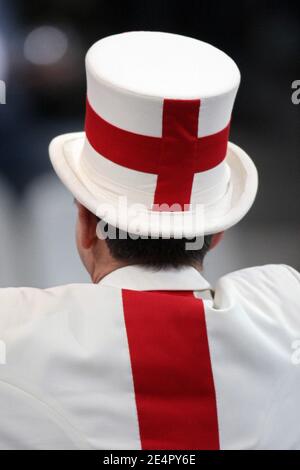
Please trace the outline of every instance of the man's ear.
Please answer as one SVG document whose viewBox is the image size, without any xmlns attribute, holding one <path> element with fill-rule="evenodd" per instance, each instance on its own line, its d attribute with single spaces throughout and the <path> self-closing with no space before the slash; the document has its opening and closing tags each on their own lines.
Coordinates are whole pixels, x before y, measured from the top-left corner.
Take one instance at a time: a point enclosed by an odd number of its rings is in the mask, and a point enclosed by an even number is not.
<svg viewBox="0 0 300 470">
<path fill-rule="evenodd" d="M 212 238 L 209 250 L 210 250 L 216 247 L 220 242 L 223 239 L 225 231 L 213 235 Z"/>
<path fill-rule="evenodd" d="M 77 202 L 78 212 L 78 222 L 80 225 L 80 238 L 81 244 L 84 249 L 88 249 L 92 247 L 92 246 L 97 240 L 96 230 L 98 221 L 97 217 L 87 209 L 81 204 Z"/>
</svg>

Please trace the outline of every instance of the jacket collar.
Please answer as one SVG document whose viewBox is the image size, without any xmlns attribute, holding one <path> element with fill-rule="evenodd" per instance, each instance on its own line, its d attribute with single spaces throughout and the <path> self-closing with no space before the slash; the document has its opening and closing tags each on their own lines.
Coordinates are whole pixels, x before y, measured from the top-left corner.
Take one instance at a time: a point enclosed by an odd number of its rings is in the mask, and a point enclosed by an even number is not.
<svg viewBox="0 0 300 470">
<path fill-rule="evenodd" d="M 133 265 L 120 268 L 105 276 L 99 283 L 99 285 L 104 285 L 127 289 L 142 291 L 157 290 L 183 290 L 200 291 L 211 290 L 211 286 L 195 268 L 191 267 L 183 267 L 179 269 L 173 268 L 158 270 L 137 265 Z"/>
</svg>

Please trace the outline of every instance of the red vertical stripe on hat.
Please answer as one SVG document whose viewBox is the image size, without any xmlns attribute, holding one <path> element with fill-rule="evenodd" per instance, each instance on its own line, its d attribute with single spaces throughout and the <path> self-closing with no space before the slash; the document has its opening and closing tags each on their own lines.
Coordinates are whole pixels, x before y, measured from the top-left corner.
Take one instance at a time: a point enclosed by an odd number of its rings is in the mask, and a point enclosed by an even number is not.
<svg viewBox="0 0 300 470">
<path fill-rule="evenodd" d="M 165 204 L 170 205 L 177 204 L 182 208 L 174 208 L 174 210 L 183 210 L 188 209 L 191 197 L 193 181 L 197 160 L 198 127 L 198 123 L 200 103 L 200 99 L 190 100 L 183 100 L 165 99 L 163 107 L 163 117 L 162 140 L 159 168 L 157 180 L 157 184 L 154 197 L 154 204 L 160 205 Z M 162 210 L 168 210 L 163 207 Z"/>
<path fill-rule="evenodd" d="M 182 295 L 172 292 L 145 292 L 122 290 L 124 312 L 132 369 L 142 449 L 219 449 L 219 440 L 215 392 L 208 343 L 203 302 L 193 296 L 192 292 Z"/>
</svg>

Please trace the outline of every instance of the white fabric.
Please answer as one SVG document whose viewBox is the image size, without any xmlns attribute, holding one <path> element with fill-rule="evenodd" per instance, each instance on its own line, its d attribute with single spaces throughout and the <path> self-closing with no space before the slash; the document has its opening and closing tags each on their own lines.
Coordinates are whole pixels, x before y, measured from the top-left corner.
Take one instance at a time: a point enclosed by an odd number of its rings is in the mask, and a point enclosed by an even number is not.
<svg viewBox="0 0 300 470">
<path fill-rule="evenodd" d="M 81 177 L 86 183 L 86 185 L 93 186 L 93 193 L 100 199 L 104 190 L 114 198 L 122 196 L 126 196 L 130 202 L 134 202 L 138 201 L 147 207 L 152 208 L 157 179 L 157 175 L 138 171 L 126 168 L 111 161 L 97 153 L 85 138 L 83 145 L 83 152 L 84 158 L 80 159 L 81 171 Z"/>
<path fill-rule="evenodd" d="M 135 266 L 120 269 L 107 276 L 97 285 L 75 284 L 43 290 L 27 288 L 9 288 L 0 290 L 0 340 L 7 345 L 6 364 L 0 366 L 0 449 L 117 449 L 137 449 L 141 448 L 134 395 L 132 375 L 121 300 L 121 287 L 139 290 L 194 290 L 204 301 L 209 344 L 216 393 L 220 442 L 223 449 L 268 449 L 277 448 L 300 449 L 300 409 L 299 405 L 300 365 L 296 360 L 295 341 L 300 339 L 300 274 L 285 265 L 270 265 L 242 270 L 225 276 L 216 285 L 214 299 L 209 297 L 210 287 L 203 277 L 191 267 L 182 270 L 154 271 Z"/>
<path fill-rule="evenodd" d="M 300 449 L 300 429 L 299 425 L 300 415 L 299 399 L 300 385 L 300 360 L 297 365 L 292 361 L 295 354 L 295 341 L 300 339 L 300 274 L 286 266 L 269 265 L 235 272 L 220 279 L 217 284 L 214 305 L 205 307 L 211 358 L 217 398 L 218 418 L 221 449 Z"/>
<path fill-rule="evenodd" d="M 6 344 L 6 365 L 0 365 L 0 449 L 56 447 L 56 441 L 60 440 L 60 446 L 67 449 L 139 448 L 140 444 L 132 379 L 120 291 L 112 288 L 80 284 L 45 290 L 31 289 L 3 289 L 0 294 L 1 300 L 0 331 L 1 340 Z M 8 394 L 8 385 L 18 390 L 16 394 Z M 52 416 L 53 424 L 48 425 L 48 414 Z M 56 435 L 52 428 L 58 419 Z M 33 400 L 33 406 L 28 407 Z"/>
<path fill-rule="evenodd" d="M 220 96 L 207 98 L 202 98 L 199 112 L 198 127 L 198 137 L 204 137 L 219 132 L 227 126 L 230 121 L 233 108 L 234 101 L 238 90 L 236 88 Z"/>
</svg>

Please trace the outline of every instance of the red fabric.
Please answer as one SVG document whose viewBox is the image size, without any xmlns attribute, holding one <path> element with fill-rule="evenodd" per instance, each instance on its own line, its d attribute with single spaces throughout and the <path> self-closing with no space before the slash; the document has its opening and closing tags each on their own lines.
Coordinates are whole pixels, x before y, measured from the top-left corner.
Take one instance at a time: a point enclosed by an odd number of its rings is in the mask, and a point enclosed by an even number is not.
<svg viewBox="0 0 300 470">
<path fill-rule="evenodd" d="M 197 146 L 198 119 L 200 104 L 200 100 L 178 100 L 164 99 L 163 116 L 162 143 L 157 184 L 154 199 L 154 205 L 168 204 L 170 206 L 177 203 L 182 208 L 174 207 L 175 211 L 187 209 L 190 199 L 195 169 Z"/>
<path fill-rule="evenodd" d="M 219 449 L 218 425 L 215 392 L 210 359 L 203 302 L 195 298 L 192 293 L 182 295 L 172 292 L 146 292 L 122 290 L 124 312 L 131 362 L 142 449 Z"/>
<path fill-rule="evenodd" d="M 158 181 L 154 203 L 159 204 L 189 204 L 194 173 L 202 172 L 213 168 L 223 161 L 226 155 L 229 132 L 229 124 L 221 131 L 215 134 L 201 138 L 197 138 L 198 119 L 200 100 L 177 100 L 165 99 L 163 111 L 163 137 L 151 137 L 138 134 L 121 129 L 107 122 L 95 112 L 87 99 L 85 127 L 87 138 L 92 146 L 97 152 L 113 162 L 130 169 L 158 175 Z"/>
</svg>

